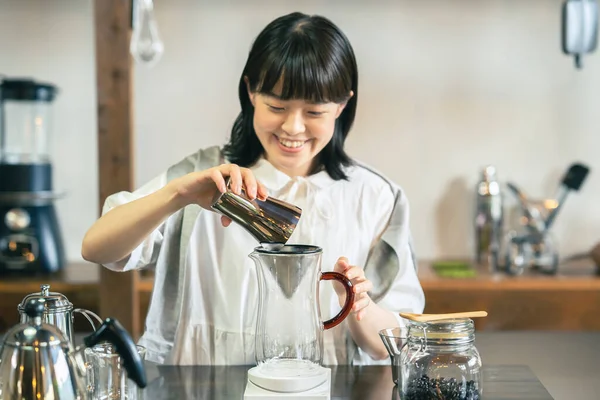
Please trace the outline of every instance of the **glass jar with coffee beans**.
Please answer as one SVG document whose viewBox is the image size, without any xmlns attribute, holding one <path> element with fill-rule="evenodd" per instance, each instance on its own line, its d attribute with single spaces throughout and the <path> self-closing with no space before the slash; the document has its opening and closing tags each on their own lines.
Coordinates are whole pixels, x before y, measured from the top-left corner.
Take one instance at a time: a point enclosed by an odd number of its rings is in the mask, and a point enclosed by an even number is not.
<svg viewBox="0 0 600 400">
<path fill-rule="evenodd" d="M 408 338 L 401 355 L 402 384 L 401 391 L 403 400 L 480 400 L 482 396 L 481 358 L 475 344 L 475 332 L 473 320 L 465 318 L 430 322 L 407 321 Z"/>
</svg>

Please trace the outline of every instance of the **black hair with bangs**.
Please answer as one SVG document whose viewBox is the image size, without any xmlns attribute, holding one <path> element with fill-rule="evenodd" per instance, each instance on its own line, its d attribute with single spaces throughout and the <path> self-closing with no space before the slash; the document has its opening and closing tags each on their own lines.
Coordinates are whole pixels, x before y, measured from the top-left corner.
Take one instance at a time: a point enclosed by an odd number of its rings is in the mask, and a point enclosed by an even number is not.
<svg viewBox="0 0 600 400">
<path fill-rule="evenodd" d="M 317 170 L 325 169 L 334 180 L 348 179 L 342 168 L 353 163 L 344 150 L 344 143 L 355 118 L 358 92 L 358 73 L 354 52 L 348 39 L 338 27 L 326 18 L 319 16 L 311 16 L 297 12 L 277 18 L 267 25 L 254 41 L 239 82 L 239 96 L 241 111 L 234 123 L 229 141 L 222 150 L 230 162 L 246 167 L 253 165 L 264 152 L 253 126 L 254 109 L 249 97 L 245 80 L 246 76 L 251 91 L 271 95 L 275 86 L 281 81 L 282 89 L 278 96 L 283 100 L 297 99 L 318 103 L 334 102 L 338 104 L 348 102 L 336 121 L 333 137 L 317 157 Z"/>
</svg>

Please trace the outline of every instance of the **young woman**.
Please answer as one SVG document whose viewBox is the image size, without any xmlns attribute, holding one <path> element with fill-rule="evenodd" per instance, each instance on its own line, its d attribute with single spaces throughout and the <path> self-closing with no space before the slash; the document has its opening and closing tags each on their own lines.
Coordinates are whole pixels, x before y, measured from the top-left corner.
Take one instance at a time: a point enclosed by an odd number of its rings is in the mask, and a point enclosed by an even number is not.
<svg viewBox="0 0 600 400">
<path fill-rule="evenodd" d="M 148 349 L 147 358 L 155 362 L 173 364 L 254 364 L 254 338 L 258 293 L 256 273 L 248 256 L 258 244 L 243 228 L 210 210 L 211 200 L 218 191 L 225 192 L 225 178 L 230 177 L 233 191 L 238 194 L 243 186 L 249 196 L 263 199 L 269 195 L 302 207 L 303 215 L 289 243 L 318 245 L 323 248 L 323 269 L 341 272 L 353 281 L 356 297 L 353 312 L 343 323 L 324 333 L 324 364 L 348 363 L 367 364 L 388 358 L 378 334 L 378 330 L 400 325 L 399 311 L 423 312 L 424 296 L 418 280 L 410 240 L 408 203 L 401 189 L 377 173 L 353 160 L 344 152 L 344 142 L 352 126 L 357 106 L 358 73 L 354 52 L 346 36 L 330 20 L 293 12 L 269 23 L 255 40 L 239 82 L 240 113 L 233 125 L 230 140 L 222 149 L 217 147 L 201 150 L 191 155 L 136 191 L 117 193 L 107 198 L 102 217 L 88 230 L 82 245 L 82 257 L 117 271 L 155 267 L 155 282 L 144 334 L 140 342 Z M 319 291 L 323 318 L 337 314 L 345 299 L 344 288 L 323 282 Z"/>
</svg>

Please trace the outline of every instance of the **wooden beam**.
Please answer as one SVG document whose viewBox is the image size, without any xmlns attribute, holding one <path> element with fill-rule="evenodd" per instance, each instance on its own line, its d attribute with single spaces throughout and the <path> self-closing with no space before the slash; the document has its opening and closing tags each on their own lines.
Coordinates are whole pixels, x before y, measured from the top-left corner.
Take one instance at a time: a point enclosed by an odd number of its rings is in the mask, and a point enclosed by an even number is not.
<svg viewBox="0 0 600 400">
<path fill-rule="evenodd" d="M 132 59 L 129 52 L 131 11 L 131 0 L 94 0 L 97 89 L 98 156 L 99 202 L 101 208 L 108 195 L 123 190 L 133 190 L 133 159 L 132 152 L 134 140 L 133 131 Z M 136 340 L 140 335 L 139 312 L 139 300 L 137 290 L 139 277 L 137 272 L 117 273 L 102 268 L 100 274 L 100 310 L 102 317 L 113 317 L 119 320 Z"/>
</svg>

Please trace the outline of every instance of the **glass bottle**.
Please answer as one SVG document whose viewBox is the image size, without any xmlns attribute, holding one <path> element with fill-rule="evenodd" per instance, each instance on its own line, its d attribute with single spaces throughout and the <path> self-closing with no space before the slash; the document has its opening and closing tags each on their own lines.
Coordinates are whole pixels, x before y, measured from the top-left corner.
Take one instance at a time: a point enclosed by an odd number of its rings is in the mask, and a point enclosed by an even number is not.
<svg viewBox="0 0 600 400">
<path fill-rule="evenodd" d="M 409 400 L 417 400 L 434 398 L 444 400 L 480 400 L 482 395 L 481 358 L 475 344 L 474 322 L 470 319 L 455 319 L 442 321 L 426 322 L 407 321 L 408 337 L 407 343 L 402 350 L 401 362 L 402 366 L 402 399 Z"/>
</svg>

